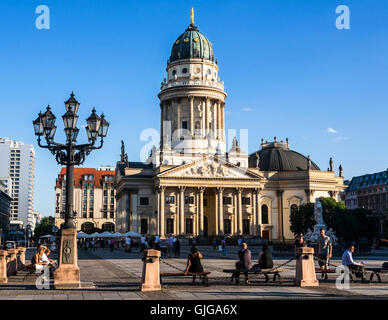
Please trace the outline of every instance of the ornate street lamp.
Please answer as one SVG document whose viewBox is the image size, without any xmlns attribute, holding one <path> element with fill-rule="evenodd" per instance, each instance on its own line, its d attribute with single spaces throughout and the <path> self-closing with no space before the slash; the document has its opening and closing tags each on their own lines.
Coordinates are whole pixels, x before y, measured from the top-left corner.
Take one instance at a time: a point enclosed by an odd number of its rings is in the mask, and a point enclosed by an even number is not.
<svg viewBox="0 0 388 320">
<path fill-rule="evenodd" d="M 83 164 L 87 155 L 93 150 L 102 148 L 103 144 L 103 139 L 106 137 L 109 124 L 105 119 L 104 115 L 98 116 L 95 109 L 93 107 L 92 114 L 88 117 L 86 129 L 89 143 L 76 145 L 79 130 L 77 127 L 79 103 L 75 98 L 72 92 L 70 98 L 65 102 L 66 112 L 62 117 L 64 125 L 64 129 L 66 137 L 66 144 L 54 142 L 54 138 L 56 130 L 55 122 L 56 118 L 49 105 L 43 114 L 39 113 L 38 118 L 33 121 L 34 130 L 37 137 L 39 147 L 49 149 L 55 157 L 58 164 L 66 166 L 66 195 L 65 220 L 61 227 L 61 245 L 59 266 L 56 272 L 54 282 L 60 285 L 66 283 L 79 284 L 79 269 L 77 265 L 76 227 L 74 223 L 74 219 L 75 213 L 73 209 L 74 181 L 74 166 Z M 100 136 L 100 145 L 95 147 L 95 142 Z M 42 136 L 44 137 L 46 144 L 42 146 Z M 70 274 L 75 274 L 72 279 Z"/>
</svg>

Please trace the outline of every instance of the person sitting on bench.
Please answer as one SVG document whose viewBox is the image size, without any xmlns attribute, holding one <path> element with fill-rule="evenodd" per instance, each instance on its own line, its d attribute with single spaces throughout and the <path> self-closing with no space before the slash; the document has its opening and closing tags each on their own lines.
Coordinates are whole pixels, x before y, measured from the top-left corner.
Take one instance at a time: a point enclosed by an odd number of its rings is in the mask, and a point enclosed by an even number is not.
<svg viewBox="0 0 388 320">
<path fill-rule="evenodd" d="M 262 250 L 260 253 L 258 259 L 258 267 L 261 269 L 272 269 L 273 267 L 273 261 L 269 246 L 266 244 L 264 245 L 263 246 Z"/>
<path fill-rule="evenodd" d="M 244 273 L 245 279 L 245 284 L 249 284 L 248 276 L 248 272 L 251 268 L 252 267 L 251 258 L 251 252 L 248 248 L 246 243 L 242 242 L 241 246 L 242 248 L 238 253 L 239 258 L 239 262 L 238 260 L 235 265 L 237 270 L 238 270 Z M 236 278 L 238 282 L 240 272 L 236 272 L 238 273 L 234 273 L 232 277 Z"/>
<path fill-rule="evenodd" d="M 364 265 L 361 263 L 357 263 L 353 260 L 352 255 L 355 249 L 353 244 L 348 245 L 348 250 L 345 251 L 342 257 L 342 265 L 348 267 L 350 271 L 351 270 L 355 271 L 355 275 L 359 278 L 363 278 L 362 279 L 363 284 L 368 282 L 365 277 L 366 271 Z"/>
<path fill-rule="evenodd" d="M 197 246 L 192 246 L 191 250 L 191 254 L 189 254 L 187 262 L 187 266 L 185 272 L 185 274 L 190 273 L 200 273 L 204 272 L 200 259 L 202 259 L 202 255 L 199 251 Z M 196 275 L 193 275 L 193 279 L 192 284 L 195 284 Z"/>
</svg>

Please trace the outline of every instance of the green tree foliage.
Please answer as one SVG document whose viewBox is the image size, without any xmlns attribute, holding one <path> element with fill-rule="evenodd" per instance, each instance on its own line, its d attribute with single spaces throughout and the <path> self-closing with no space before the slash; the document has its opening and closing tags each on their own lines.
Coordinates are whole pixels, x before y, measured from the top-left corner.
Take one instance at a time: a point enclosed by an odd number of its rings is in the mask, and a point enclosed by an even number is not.
<svg viewBox="0 0 388 320">
<path fill-rule="evenodd" d="M 34 237 L 37 238 L 49 234 L 53 234 L 52 229 L 53 225 L 50 222 L 50 217 L 43 217 L 41 221 L 35 228 L 34 233 Z M 51 219 L 53 219 L 52 217 Z"/>
<path fill-rule="evenodd" d="M 300 233 L 301 233 L 305 234 L 309 228 L 312 229 L 315 224 L 314 215 L 314 204 L 312 203 L 307 203 L 301 205 L 298 210 L 291 212 L 290 219 L 290 228 L 292 232 L 296 235 Z"/>
<path fill-rule="evenodd" d="M 335 232 L 336 236 L 342 241 L 355 241 L 361 238 L 368 238 L 369 241 L 372 241 L 373 237 L 377 235 L 376 224 L 375 218 L 371 217 L 372 211 L 365 209 L 347 209 L 343 202 L 338 202 L 334 199 L 321 197 L 320 200 L 322 204 L 323 213 L 322 215 L 328 229 L 332 228 Z M 314 202 L 300 205 L 299 209 L 290 215 L 290 230 L 296 235 L 301 232 L 306 233 L 309 228 L 313 231 L 313 227 L 316 223 L 314 219 Z"/>
</svg>

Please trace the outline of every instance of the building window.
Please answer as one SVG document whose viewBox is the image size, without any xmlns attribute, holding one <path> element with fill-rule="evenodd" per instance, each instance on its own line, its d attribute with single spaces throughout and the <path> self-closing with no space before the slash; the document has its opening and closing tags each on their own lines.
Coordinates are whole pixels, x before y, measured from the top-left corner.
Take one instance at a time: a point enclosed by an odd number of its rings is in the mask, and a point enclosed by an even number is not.
<svg viewBox="0 0 388 320">
<path fill-rule="evenodd" d="M 262 223 L 263 224 L 269 224 L 269 217 L 268 206 L 264 204 L 261 207 Z"/>
<path fill-rule="evenodd" d="M 223 197 L 223 205 L 231 205 L 232 203 L 232 197 Z"/>
<path fill-rule="evenodd" d="M 148 206 L 149 204 L 149 198 L 147 197 L 140 197 L 140 205 L 144 206 Z"/>
<path fill-rule="evenodd" d="M 187 121 L 182 121 L 182 129 L 188 129 L 188 125 Z"/>
<path fill-rule="evenodd" d="M 291 215 L 292 214 L 293 214 L 297 212 L 298 210 L 298 206 L 296 204 L 292 204 L 290 208 Z"/>
<path fill-rule="evenodd" d="M 167 234 L 173 234 L 174 232 L 174 219 L 170 219 L 168 218 L 166 222 Z"/>
<path fill-rule="evenodd" d="M 207 201 L 208 200 L 204 198 L 203 201 L 203 206 L 206 207 L 208 203 Z"/>
<path fill-rule="evenodd" d="M 186 218 L 186 234 L 193 234 L 193 219 L 188 218 L 187 220 Z"/>
<path fill-rule="evenodd" d="M 242 197 L 242 204 L 245 205 L 250 205 L 250 198 L 248 197 Z"/>
<path fill-rule="evenodd" d="M 233 233 L 231 231 L 231 219 L 224 219 L 224 232 L 225 234 L 229 234 Z"/>
<path fill-rule="evenodd" d="M 192 196 L 185 196 L 185 204 L 194 204 L 194 197 Z"/>
<path fill-rule="evenodd" d="M 147 234 L 148 232 L 148 220 L 146 219 L 141 219 L 141 232 L 139 233 L 143 234 Z"/>
<path fill-rule="evenodd" d="M 245 235 L 249 235 L 250 233 L 250 220 L 248 219 L 243 219 L 243 234 Z"/>
<path fill-rule="evenodd" d="M 168 204 L 174 204 L 175 202 L 175 197 L 173 196 L 166 196 L 165 199 L 165 203 Z"/>
</svg>

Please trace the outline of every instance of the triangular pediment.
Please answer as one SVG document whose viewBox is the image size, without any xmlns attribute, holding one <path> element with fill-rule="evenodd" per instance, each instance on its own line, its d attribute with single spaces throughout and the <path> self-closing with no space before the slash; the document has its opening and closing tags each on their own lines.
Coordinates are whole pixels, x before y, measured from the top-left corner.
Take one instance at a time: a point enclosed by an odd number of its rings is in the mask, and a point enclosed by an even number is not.
<svg viewBox="0 0 388 320">
<path fill-rule="evenodd" d="M 217 179 L 261 179 L 261 176 L 247 169 L 239 167 L 231 163 L 224 160 L 213 157 L 208 157 L 192 163 L 186 164 L 181 165 L 165 171 L 158 175 L 158 177 L 163 178 L 185 178 L 202 179 L 206 178 Z"/>
</svg>

